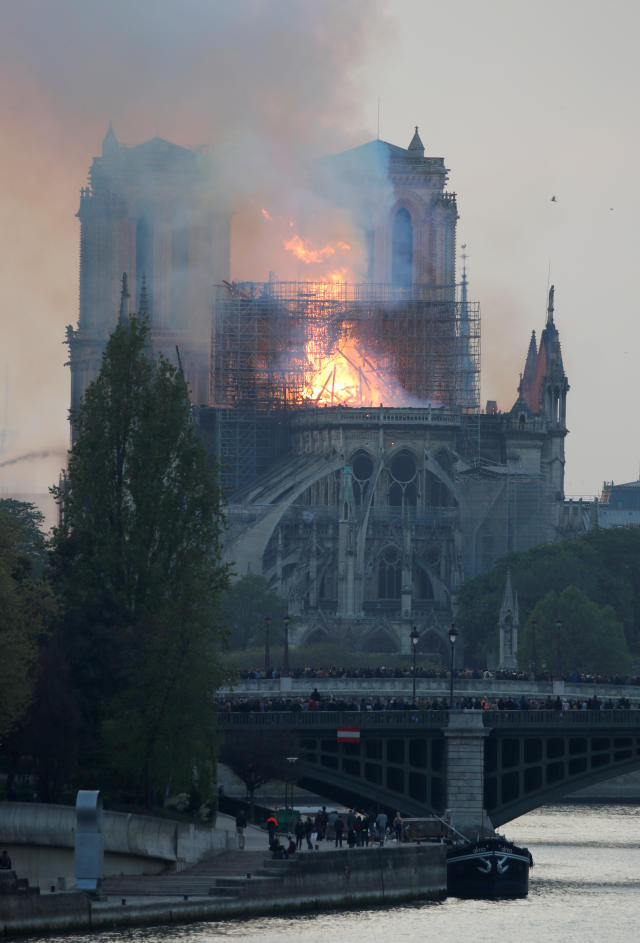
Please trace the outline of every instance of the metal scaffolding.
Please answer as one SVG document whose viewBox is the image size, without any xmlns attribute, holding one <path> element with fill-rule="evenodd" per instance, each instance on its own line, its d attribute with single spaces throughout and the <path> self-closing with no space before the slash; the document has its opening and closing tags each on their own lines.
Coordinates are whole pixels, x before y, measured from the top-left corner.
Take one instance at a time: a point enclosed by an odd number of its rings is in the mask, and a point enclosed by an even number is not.
<svg viewBox="0 0 640 943">
<path fill-rule="evenodd" d="M 272 282 L 264 283 L 227 283 L 219 289 L 215 310 L 212 342 L 210 402 L 218 406 L 269 411 L 275 409 L 319 405 L 419 405 L 429 403 L 471 411 L 479 409 L 480 314 L 478 304 L 456 300 L 453 286 L 416 286 L 404 290 L 387 285 L 310 282 Z M 351 368 L 351 383 L 347 393 L 334 391 L 337 356 Z"/>
</svg>

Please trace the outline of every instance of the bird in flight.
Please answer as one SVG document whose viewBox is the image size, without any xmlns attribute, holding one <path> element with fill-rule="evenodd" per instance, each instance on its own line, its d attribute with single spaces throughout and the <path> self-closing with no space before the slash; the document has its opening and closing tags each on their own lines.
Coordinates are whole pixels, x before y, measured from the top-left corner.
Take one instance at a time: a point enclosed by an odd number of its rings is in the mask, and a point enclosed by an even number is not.
<svg viewBox="0 0 640 943">
<path fill-rule="evenodd" d="M 556 197 L 554 194 L 551 198 L 551 202 L 558 202 Z"/>
</svg>

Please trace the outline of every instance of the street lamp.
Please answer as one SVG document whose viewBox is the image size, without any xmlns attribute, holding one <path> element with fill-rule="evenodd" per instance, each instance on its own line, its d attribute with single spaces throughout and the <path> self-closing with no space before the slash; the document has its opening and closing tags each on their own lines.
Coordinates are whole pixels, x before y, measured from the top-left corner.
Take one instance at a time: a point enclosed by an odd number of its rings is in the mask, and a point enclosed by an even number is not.
<svg viewBox="0 0 640 943">
<path fill-rule="evenodd" d="M 537 621 L 534 617 L 531 623 L 532 631 L 532 641 L 531 662 L 532 672 L 534 677 L 534 681 L 536 680 L 537 664 L 536 637 Z"/>
<path fill-rule="evenodd" d="M 287 613 L 283 618 L 284 632 L 284 643 L 283 666 L 283 675 L 289 677 L 289 628 L 290 618 Z"/>
<path fill-rule="evenodd" d="M 562 626 L 562 621 L 558 618 L 555 623 L 556 633 L 556 679 L 560 681 L 560 634 Z"/>
<path fill-rule="evenodd" d="M 294 805 L 295 795 L 295 774 L 291 782 L 291 795 L 290 800 L 292 809 Z M 288 756 L 286 759 L 293 774 L 293 767 L 300 757 L 296 756 Z M 285 781 L 285 809 L 289 809 L 288 800 L 288 796 L 289 776 Z"/>
<path fill-rule="evenodd" d="M 449 706 L 450 710 L 453 709 L 454 679 L 454 648 L 458 635 L 458 631 L 456 630 L 455 623 L 452 622 L 448 632 L 448 636 L 450 643 L 450 695 Z"/>
<path fill-rule="evenodd" d="M 265 678 L 269 678 L 271 666 L 270 665 L 270 634 L 271 620 L 270 616 L 266 616 L 265 619 Z"/>
<path fill-rule="evenodd" d="M 412 643 L 413 665 L 413 692 L 412 703 L 414 707 L 416 703 L 416 658 L 417 646 L 420 636 L 420 634 L 417 629 L 416 625 L 413 625 L 410 635 L 411 645 Z"/>
</svg>

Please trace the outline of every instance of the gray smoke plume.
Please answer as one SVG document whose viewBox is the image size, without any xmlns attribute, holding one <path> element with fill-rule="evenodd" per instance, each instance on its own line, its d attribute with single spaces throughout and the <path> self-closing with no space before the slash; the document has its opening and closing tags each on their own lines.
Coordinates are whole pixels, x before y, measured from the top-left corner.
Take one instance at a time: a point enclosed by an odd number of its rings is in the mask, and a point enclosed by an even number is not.
<svg viewBox="0 0 640 943">
<path fill-rule="evenodd" d="M 158 135 L 188 148 L 205 148 L 214 184 L 238 210 L 234 223 L 233 277 L 265 279 L 293 214 L 305 203 L 307 171 L 313 159 L 369 139 L 362 118 L 370 93 L 359 85 L 358 71 L 373 45 L 383 51 L 390 31 L 379 0 L 141 0 L 28 0 L 3 0 L 0 30 L 0 141 L 0 174 L 12 183 L 3 201 L 4 223 L 0 239 L 4 363 L 9 364 L 9 405 L 5 449 L 20 455 L 40 454 L 43 440 L 58 442 L 62 452 L 68 439 L 69 382 L 62 343 L 65 325 L 77 321 L 78 224 L 74 217 L 91 158 L 98 153 L 110 118 L 121 142 L 135 144 Z M 32 490 L 44 489 L 57 478 L 58 455 L 33 462 Z M 341 236 L 342 224 L 316 225 L 316 208 L 307 202 L 306 215 L 316 242 Z M 308 265 L 297 260 L 294 274 L 309 277 Z M 281 251 L 282 265 L 294 256 Z M 17 485 L 3 476 L 3 488 Z M 21 477 L 30 462 L 20 461 Z"/>
</svg>

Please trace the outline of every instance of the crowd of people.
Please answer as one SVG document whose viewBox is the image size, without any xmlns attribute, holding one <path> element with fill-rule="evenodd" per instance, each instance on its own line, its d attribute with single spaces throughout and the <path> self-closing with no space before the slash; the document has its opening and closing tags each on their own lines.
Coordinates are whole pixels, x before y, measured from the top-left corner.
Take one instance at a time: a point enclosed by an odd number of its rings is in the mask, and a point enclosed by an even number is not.
<svg viewBox="0 0 640 943">
<path fill-rule="evenodd" d="M 410 679 L 414 676 L 412 667 L 386 667 L 364 668 L 331 666 L 293 668 L 287 673 L 291 678 L 312 680 L 319 679 Z M 550 682 L 558 678 L 547 671 L 526 672 L 514 669 L 486 669 L 465 668 L 454 670 L 454 677 L 463 680 L 495 680 L 520 682 L 525 681 Z M 640 686 L 640 677 L 581 673 L 573 672 L 560 677 L 566 682 L 592 685 L 601 684 Z M 239 680 L 263 680 L 267 677 L 273 679 L 279 679 L 281 675 L 280 669 L 273 668 L 268 676 L 262 668 L 252 668 L 239 671 Z M 416 667 L 416 678 L 445 680 L 449 678 L 449 668 L 434 668 Z"/>
<path fill-rule="evenodd" d="M 402 819 L 398 811 L 390 825 L 387 814 L 383 811 L 369 813 L 356 811 L 353 807 L 345 813 L 340 813 L 336 810 L 330 811 L 323 805 L 314 816 L 299 817 L 294 827 L 294 832 L 287 834 L 286 841 L 282 841 L 277 831 L 278 823 L 274 816 L 269 816 L 266 821 L 269 848 L 274 858 L 287 858 L 302 850 L 304 842 L 308 851 L 318 849 L 320 842 L 326 841 L 334 844 L 335 848 L 353 847 L 366 847 L 375 842 L 382 845 L 388 837 L 393 837 L 399 842 L 402 837 Z"/>
<path fill-rule="evenodd" d="M 224 713 L 259 713 L 316 711 L 349 712 L 405 711 L 418 710 L 449 710 L 449 698 L 417 697 L 415 704 L 410 699 L 398 697 L 362 697 L 358 699 L 322 695 L 316 689 L 308 696 L 248 697 L 223 697 L 216 700 L 217 710 Z M 459 710 L 488 710 L 493 711 L 516 710 L 621 710 L 640 709 L 640 697 L 633 700 L 626 697 L 612 698 L 599 698 L 594 694 L 589 697 L 579 698 L 562 696 L 548 696 L 544 698 L 488 696 L 476 697 L 454 696 L 453 708 Z"/>
</svg>

